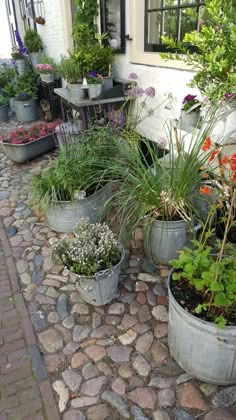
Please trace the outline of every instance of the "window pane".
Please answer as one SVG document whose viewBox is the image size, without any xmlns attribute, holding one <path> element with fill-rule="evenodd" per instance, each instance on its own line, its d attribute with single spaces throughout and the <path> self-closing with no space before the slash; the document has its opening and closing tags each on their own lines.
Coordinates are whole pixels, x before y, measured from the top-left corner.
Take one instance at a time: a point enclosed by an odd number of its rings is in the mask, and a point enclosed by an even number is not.
<svg viewBox="0 0 236 420">
<path fill-rule="evenodd" d="M 196 29 L 197 29 L 197 22 L 198 20 L 194 18 L 189 14 L 189 10 L 187 9 L 182 9 L 180 13 L 180 32 L 179 36 L 182 41 L 183 38 L 185 33 L 190 32 Z M 197 14 L 197 9 L 195 9 L 194 10 Z M 193 10 L 192 8 L 191 11 Z"/>
<path fill-rule="evenodd" d="M 148 5 L 148 9 L 153 9 L 160 8 L 161 6 L 161 0 L 149 0 Z"/>
<path fill-rule="evenodd" d="M 193 4 L 194 5 L 198 3 L 196 0 L 180 0 L 180 3 L 183 4 Z"/>
<path fill-rule="evenodd" d="M 178 4 L 178 0 L 163 0 L 163 7 L 170 7 L 177 6 Z"/>
<path fill-rule="evenodd" d="M 148 43 L 153 44 L 160 44 L 160 35 L 161 17 L 161 13 L 159 12 L 150 12 L 148 15 Z"/>
<path fill-rule="evenodd" d="M 107 31 L 109 35 L 109 39 L 112 46 L 112 47 L 119 48 L 121 44 L 121 35 L 120 30 L 121 32 L 120 19 L 120 1 L 114 0 L 110 0 L 106 2 L 106 7 L 107 7 L 106 11 L 107 23 L 106 22 Z"/>
<path fill-rule="evenodd" d="M 176 37 L 177 31 L 177 13 L 175 9 L 171 10 L 168 10 L 164 11 L 163 16 L 163 35 Z"/>
</svg>

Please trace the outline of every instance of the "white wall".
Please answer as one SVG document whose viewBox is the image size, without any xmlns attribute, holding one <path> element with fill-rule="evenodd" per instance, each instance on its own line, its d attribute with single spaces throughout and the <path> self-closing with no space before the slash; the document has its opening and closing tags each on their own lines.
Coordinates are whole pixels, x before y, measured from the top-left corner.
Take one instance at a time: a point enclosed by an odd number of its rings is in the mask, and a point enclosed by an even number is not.
<svg viewBox="0 0 236 420">
<path fill-rule="evenodd" d="M 0 0 L 0 15 L 1 19 L 0 30 L 0 58 L 11 58 L 11 50 L 12 46 L 8 21 L 6 11 L 5 2 L 4 0 Z"/>
</svg>

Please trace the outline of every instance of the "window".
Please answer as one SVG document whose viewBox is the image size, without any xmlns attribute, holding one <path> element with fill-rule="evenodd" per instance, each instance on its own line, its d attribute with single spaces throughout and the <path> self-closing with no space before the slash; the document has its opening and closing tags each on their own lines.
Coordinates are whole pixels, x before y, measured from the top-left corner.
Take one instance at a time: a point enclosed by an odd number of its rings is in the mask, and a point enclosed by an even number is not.
<svg viewBox="0 0 236 420">
<path fill-rule="evenodd" d="M 124 53 L 125 51 L 125 0 L 101 0 L 100 3 L 101 25 L 101 33 L 108 33 L 108 41 L 111 46 L 117 49 L 117 52 Z"/>
<path fill-rule="evenodd" d="M 186 32 L 189 32 L 198 28 L 198 23 L 204 2 L 203 0 L 145 0 L 145 32 L 144 47 L 145 51 L 153 52 L 158 51 L 165 51 L 165 46 L 162 44 L 161 39 L 162 35 L 171 36 L 178 40 L 182 40 Z"/>
</svg>

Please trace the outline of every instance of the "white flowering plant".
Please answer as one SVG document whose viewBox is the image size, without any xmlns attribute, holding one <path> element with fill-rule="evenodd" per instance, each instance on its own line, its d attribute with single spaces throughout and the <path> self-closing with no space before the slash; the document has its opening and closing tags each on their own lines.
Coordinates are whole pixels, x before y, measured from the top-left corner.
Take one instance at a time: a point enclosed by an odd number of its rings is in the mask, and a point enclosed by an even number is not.
<svg viewBox="0 0 236 420">
<path fill-rule="evenodd" d="M 57 261 L 61 262 L 67 269 L 76 274 L 86 276 L 92 276 L 99 271 L 110 269 L 120 261 L 121 257 L 120 251 L 116 240 L 113 233 L 110 229 L 109 226 L 103 223 L 90 224 L 88 218 L 83 218 L 76 225 L 74 233 L 75 235 L 73 239 L 66 237 L 63 238 L 54 244 L 53 249 L 53 258 Z"/>
</svg>

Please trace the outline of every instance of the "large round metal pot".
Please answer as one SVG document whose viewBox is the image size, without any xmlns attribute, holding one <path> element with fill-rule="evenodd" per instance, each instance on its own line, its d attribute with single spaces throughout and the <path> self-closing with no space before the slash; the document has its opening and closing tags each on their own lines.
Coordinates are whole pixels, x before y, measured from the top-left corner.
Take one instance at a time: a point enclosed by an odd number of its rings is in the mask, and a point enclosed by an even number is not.
<svg viewBox="0 0 236 420">
<path fill-rule="evenodd" d="M 88 197 L 81 200 L 58 202 L 53 202 L 51 206 L 46 210 L 46 217 L 48 222 L 48 226 L 54 231 L 67 233 L 72 232 L 75 226 L 77 221 L 83 218 L 87 217 L 91 223 L 95 223 L 99 221 L 102 215 L 102 211 L 104 206 L 106 202 L 109 198 L 111 194 L 111 189 L 109 185 L 107 185 L 94 193 L 94 194 Z"/>
<path fill-rule="evenodd" d="M 169 313 L 168 336 L 168 341 L 171 354 L 179 365 L 190 375 L 208 383 L 227 385 L 236 383 L 236 327 L 225 327 L 223 330 L 218 328 L 215 324 L 208 322 L 202 320 L 185 311 L 175 299 L 171 291 L 171 282 L 173 269 L 169 276 L 169 283 L 168 287 L 169 295 Z"/>
<path fill-rule="evenodd" d="M 185 246 L 190 246 L 191 240 L 194 236 L 194 234 L 199 228 L 200 230 L 200 225 L 197 226 L 191 231 L 189 224 L 185 220 L 169 221 L 156 220 L 149 223 L 147 220 L 143 226 L 144 245 L 144 249 L 145 253 L 152 261 L 160 263 L 167 264 L 170 260 L 178 257 L 177 251 L 181 250 Z"/>
<path fill-rule="evenodd" d="M 17 121 L 22 122 L 27 122 L 36 121 L 38 118 L 38 111 L 37 100 L 35 99 L 24 100 L 19 100 L 15 99 L 14 101 L 14 105 L 16 116 Z"/>
<path fill-rule="evenodd" d="M 36 68 L 37 64 L 40 64 L 41 56 L 41 52 L 32 52 L 34 53 L 30 53 L 30 59 L 33 67 Z"/>
<path fill-rule="evenodd" d="M 110 270 L 106 270 L 98 272 L 93 276 L 91 277 L 77 275 L 73 273 L 76 279 L 76 287 L 80 294 L 83 300 L 90 304 L 94 306 L 99 306 L 104 305 L 111 302 L 117 296 L 119 279 L 121 264 L 123 260 L 125 255 L 125 251 L 122 245 L 118 243 L 119 248 L 121 257 L 119 263 Z"/>
<path fill-rule="evenodd" d="M 1 105 L 0 108 L 0 122 L 6 121 L 8 120 L 9 106 L 8 104 L 4 105 Z"/>
</svg>

